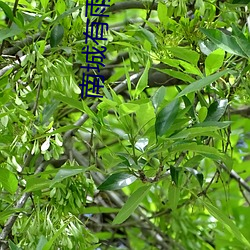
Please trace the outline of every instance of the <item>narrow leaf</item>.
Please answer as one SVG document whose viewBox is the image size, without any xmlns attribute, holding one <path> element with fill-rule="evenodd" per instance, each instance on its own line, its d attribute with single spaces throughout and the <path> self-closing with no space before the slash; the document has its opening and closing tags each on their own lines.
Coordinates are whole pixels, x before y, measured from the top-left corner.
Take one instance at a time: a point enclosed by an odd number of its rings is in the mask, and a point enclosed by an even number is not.
<svg viewBox="0 0 250 250">
<path fill-rule="evenodd" d="M 61 168 L 56 175 L 52 181 L 51 186 L 56 183 L 59 182 L 60 182 L 64 179 L 69 177 L 72 176 L 76 175 L 85 171 L 86 170 L 82 167 L 78 167 L 78 166 L 76 167 L 70 166 L 66 168 Z"/>
<path fill-rule="evenodd" d="M 12 21 L 14 20 L 14 18 L 13 13 L 11 9 L 7 4 L 2 1 L 0 1 L 0 8 L 2 8 L 6 16 Z"/>
<path fill-rule="evenodd" d="M 120 224 L 123 222 L 131 215 L 141 202 L 148 192 L 151 186 L 149 185 L 144 185 L 136 190 L 128 199 L 117 215 L 112 223 L 113 224 Z"/>
<path fill-rule="evenodd" d="M 222 70 L 224 71 L 219 72 L 201 79 L 194 82 L 189 85 L 182 91 L 177 95 L 177 98 L 187 94 L 193 92 L 200 90 L 210 84 L 217 80 L 224 75 L 230 72 L 230 70 Z"/>
<path fill-rule="evenodd" d="M 204 204 L 209 213 L 225 226 L 226 229 L 230 232 L 247 247 L 250 248 L 250 243 L 240 231 L 233 221 L 228 218 L 223 212 L 211 204 L 203 201 Z"/>
<path fill-rule="evenodd" d="M 115 190 L 120 189 L 131 184 L 132 183 L 136 180 L 136 177 L 133 175 L 127 173 L 121 172 L 119 173 L 117 173 L 113 174 L 106 179 L 98 188 L 100 190 Z"/>
<path fill-rule="evenodd" d="M 170 207 L 173 211 L 177 209 L 178 202 L 180 197 L 180 189 L 172 182 L 169 187 L 168 192 L 168 202 Z"/>
<path fill-rule="evenodd" d="M 148 83 L 148 73 L 150 66 L 150 62 L 149 59 L 146 65 L 145 69 L 138 82 L 136 88 L 135 93 L 134 95 L 136 99 L 142 91 L 147 87 Z"/>
</svg>

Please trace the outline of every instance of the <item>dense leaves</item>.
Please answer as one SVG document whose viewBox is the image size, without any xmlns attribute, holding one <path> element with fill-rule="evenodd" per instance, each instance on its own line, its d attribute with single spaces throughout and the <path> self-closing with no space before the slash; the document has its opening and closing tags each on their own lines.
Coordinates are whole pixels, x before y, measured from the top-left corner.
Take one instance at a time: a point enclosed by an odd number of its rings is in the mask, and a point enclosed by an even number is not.
<svg viewBox="0 0 250 250">
<path fill-rule="evenodd" d="M 111 7 L 94 6 L 92 12 L 106 15 L 102 17 L 92 15 L 85 1 L 71 0 L 49 1 L 20 1 L 0 1 L 0 134 L 0 249 L 7 249 L 99 249 L 199 249 L 244 250 L 250 248 L 249 195 L 250 126 L 249 21 L 248 1 L 191 1 L 187 0 L 165 1 L 103 1 Z M 87 74 L 103 76 L 105 80 L 99 94 L 104 98 L 86 97 L 86 86 L 83 78 Z M 92 93 L 97 87 L 89 83 L 88 94 Z M 84 54 L 87 45 L 92 54 Z M 99 52 L 105 47 L 105 58 Z"/>
</svg>

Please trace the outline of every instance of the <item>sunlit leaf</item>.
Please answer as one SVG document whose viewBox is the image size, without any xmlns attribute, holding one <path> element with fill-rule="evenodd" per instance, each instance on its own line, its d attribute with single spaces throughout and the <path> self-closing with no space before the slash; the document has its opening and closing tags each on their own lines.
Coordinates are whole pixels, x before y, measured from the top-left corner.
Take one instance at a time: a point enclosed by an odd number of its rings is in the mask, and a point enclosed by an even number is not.
<svg viewBox="0 0 250 250">
<path fill-rule="evenodd" d="M 18 187 L 18 181 L 16 177 L 12 172 L 7 169 L 3 168 L 0 168 L 0 182 L 5 189 L 12 194 L 14 194 L 16 191 Z"/>
<path fill-rule="evenodd" d="M 201 79 L 194 82 L 189 85 L 182 91 L 176 96 L 179 97 L 180 97 L 189 93 L 194 92 L 200 90 L 208 85 L 209 85 L 217 80 L 224 75 L 230 72 L 229 70 L 224 70 L 220 72 L 219 72 Z"/>
</svg>

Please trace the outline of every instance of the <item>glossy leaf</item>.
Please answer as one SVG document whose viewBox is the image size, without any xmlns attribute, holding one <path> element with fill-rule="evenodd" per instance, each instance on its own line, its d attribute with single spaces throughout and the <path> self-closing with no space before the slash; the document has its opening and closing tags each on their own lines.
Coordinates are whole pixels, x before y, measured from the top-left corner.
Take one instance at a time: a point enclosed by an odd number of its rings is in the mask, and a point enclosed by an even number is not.
<svg viewBox="0 0 250 250">
<path fill-rule="evenodd" d="M 120 224 L 126 220 L 134 211 L 139 205 L 143 199 L 147 194 L 149 191 L 151 186 L 149 185 L 144 185 L 136 190 L 133 194 L 131 194 L 126 202 L 117 215 L 113 221 L 112 224 Z"/>
<path fill-rule="evenodd" d="M 14 194 L 16 191 L 18 187 L 18 181 L 16 177 L 12 172 L 7 169 L 3 168 L 0 168 L 0 182 L 4 188 L 6 190 L 12 194 Z"/>
<path fill-rule="evenodd" d="M 216 101 L 210 105 L 208 109 L 208 113 L 206 118 L 204 122 L 213 121 L 217 122 L 217 121 L 221 120 L 220 119 L 224 114 L 227 108 L 228 102 L 228 100 L 226 99 L 221 99 L 223 100 Z"/>
<path fill-rule="evenodd" d="M 121 172 L 113 174 L 106 179 L 98 188 L 100 190 L 117 190 L 129 185 L 135 181 L 136 179 L 136 177 L 134 175 L 123 172 Z"/>
<path fill-rule="evenodd" d="M 177 167 L 170 166 L 170 172 L 171 178 L 173 182 L 176 186 L 178 186 L 179 174 L 179 172 L 182 170 L 179 168 L 175 168 Z"/>
<path fill-rule="evenodd" d="M 174 122 L 178 113 L 179 107 L 179 103 L 178 99 L 175 99 L 159 112 L 156 118 L 155 126 L 156 136 L 161 136 L 165 134 L 167 132 Z"/>
<path fill-rule="evenodd" d="M 200 28 L 201 31 L 213 42 L 220 48 L 232 54 L 238 55 L 242 57 L 246 57 L 246 55 L 237 42 L 236 38 L 232 36 L 227 35 L 221 31 L 216 29 L 208 29 Z"/>
<path fill-rule="evenodd" d="M 64 29 L 62 25 L 60 24 L 59 24 L 55 26 L 54 27 L 51 32 L 50 41 L 50 43 L 51 47 L 56 47 L 61 41 L 63 37 L 64 33 Z"/>
</svg>

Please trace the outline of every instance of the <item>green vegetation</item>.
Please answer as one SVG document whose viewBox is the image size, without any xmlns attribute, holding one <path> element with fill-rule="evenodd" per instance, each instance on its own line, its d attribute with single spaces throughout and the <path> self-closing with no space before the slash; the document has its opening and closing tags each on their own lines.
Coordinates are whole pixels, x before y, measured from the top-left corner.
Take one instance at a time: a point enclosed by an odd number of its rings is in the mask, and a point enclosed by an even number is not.
<svg viewBox="0 0 250 250">
<path fill-rule="evenodd" d="M 89 17 L 91 22 L 96 21 L 109 23 L 109 28 L 100 44 L 106 47 L 104 65 L 99 72 L 90 71 L 105 76 L 104 87 L 100 91 L 104 98 L 82 97 L 79 85 L 86 70 L 79 67 L 86 66 L 86 56 L 81 53 L 85 43 L 86 22 L 85 11 L 85 0 L 60 0 L 56 1 L 40 0 L 9 0 L 0 2 L 0 196 L 0 249 L 22 250 L 75 249 L 139 249 L 189 250 L 198 249 L 238 250 L 250 249 L 250 170 L 249 166 L 250 154 L 250 78 L 249 74 L 250 40 L 250 17 L 248 1 L 240 0 L 227 1 L 179 0 L 121 1 L 111 0 L 105 13 L 110 16 L 101 18 Z"/>
</svg>

